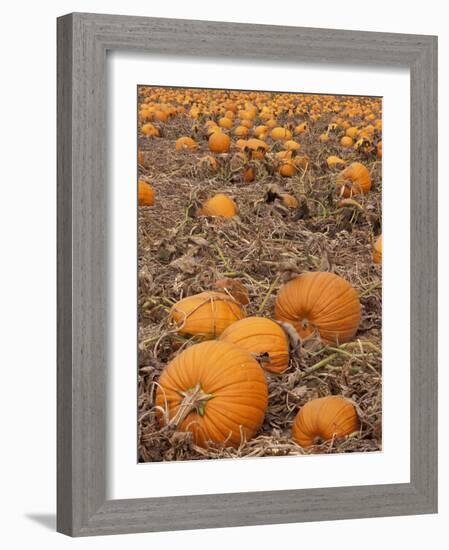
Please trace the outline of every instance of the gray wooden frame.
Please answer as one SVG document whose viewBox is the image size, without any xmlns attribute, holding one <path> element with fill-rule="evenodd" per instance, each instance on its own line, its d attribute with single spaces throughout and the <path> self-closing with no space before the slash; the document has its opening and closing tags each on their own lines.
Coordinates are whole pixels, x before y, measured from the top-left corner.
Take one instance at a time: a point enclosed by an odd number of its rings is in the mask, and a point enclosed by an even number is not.
<svg viewBox="0 0 449 550">
<path fill-rule="evenodd" d="M 437 37 L 429 36 L 223 23 L 75 13 L 58 18 L 58 446 L 57 531 L 75 536 L 236 526 L 429 513 L 437 512 Z M 398 66 L 408 67 L 411 72 L 411 463 L 411 483 L 351 487 L 118 500 L 106 500 L 106 437 L 107 315 L 107 248 L 108 236 L 106 164 L 106 54 L 107 50 L 132 50 L 154 54 L 162 54 L 338 63 Z"/>
</svg>

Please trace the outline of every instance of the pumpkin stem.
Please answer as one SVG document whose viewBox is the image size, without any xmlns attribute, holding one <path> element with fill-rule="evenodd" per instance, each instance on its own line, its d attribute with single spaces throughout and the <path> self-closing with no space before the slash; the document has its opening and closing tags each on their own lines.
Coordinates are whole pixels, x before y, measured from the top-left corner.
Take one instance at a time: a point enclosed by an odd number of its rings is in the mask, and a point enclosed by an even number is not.
<svg viewBox="0 0 449 550">
<path fill-rule="evenodd" d="M 177 428 L 193 410 L 202 417 L 205 413 L 205 405 L 207 401 L 211 399 L 214 395 L 205 393 L 202 389 L 200 384 L 198 383 L 195 387 L 191 388 L 184 392 L 179 392 L 183 398 L 176 413 L 169 421 L 167 425 L 168 428 Z"/>
</svg>

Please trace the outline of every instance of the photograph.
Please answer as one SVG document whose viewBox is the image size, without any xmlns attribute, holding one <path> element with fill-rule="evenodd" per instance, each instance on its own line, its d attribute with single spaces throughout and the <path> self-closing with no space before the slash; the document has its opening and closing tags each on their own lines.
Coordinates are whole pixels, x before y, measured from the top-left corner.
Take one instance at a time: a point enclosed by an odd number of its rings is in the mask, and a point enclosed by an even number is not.
<svg viewBox="0 0 449 550">
<path fill-rule="evenodd" d="M 277 91 L 168 87 L 139 84 L 136 91 L 137 150 L 136 169 L 137 197 L 137 351 L 137 459 L 139 463 L 197 460 L 296 456 L 318 454 L 382 452 L 382 97 L 315 93 L 311 90 Z"/>
</svg>

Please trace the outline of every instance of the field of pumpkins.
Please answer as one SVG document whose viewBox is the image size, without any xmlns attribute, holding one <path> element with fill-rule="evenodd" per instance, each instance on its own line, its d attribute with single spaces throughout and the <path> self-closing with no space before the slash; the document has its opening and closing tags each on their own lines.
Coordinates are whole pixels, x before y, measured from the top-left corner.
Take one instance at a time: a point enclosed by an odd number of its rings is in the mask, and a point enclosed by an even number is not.
<svg viewBox="0 0 449 550">
<path fill-rule="evenodd" d="M 139 458 L 141 462 L 379 451 L 382 447 L 382 364 L 381 341 L 382 285 L 382 180 L 382 107 L 381 98 L 140 86 L 138 90 L 138 410 Z"/>
</svg>

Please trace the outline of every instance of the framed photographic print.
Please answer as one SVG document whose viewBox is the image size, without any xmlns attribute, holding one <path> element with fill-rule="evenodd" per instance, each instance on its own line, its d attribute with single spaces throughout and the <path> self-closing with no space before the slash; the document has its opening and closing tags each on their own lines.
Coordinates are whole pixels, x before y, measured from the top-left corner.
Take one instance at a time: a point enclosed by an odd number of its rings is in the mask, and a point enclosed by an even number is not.
<svg viewBox="0 0 449 550">
<path fill-rule="evenodd" d="M 436 299 L 437 295 L 436 170 L 437 58 L 436 37 L 71 13 L 58 20 L 58 531 L 74 536 L 266 524 L 437 512 Z"/>
</svg>

